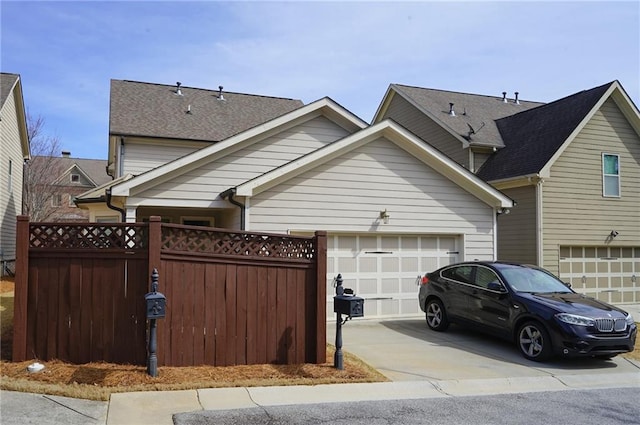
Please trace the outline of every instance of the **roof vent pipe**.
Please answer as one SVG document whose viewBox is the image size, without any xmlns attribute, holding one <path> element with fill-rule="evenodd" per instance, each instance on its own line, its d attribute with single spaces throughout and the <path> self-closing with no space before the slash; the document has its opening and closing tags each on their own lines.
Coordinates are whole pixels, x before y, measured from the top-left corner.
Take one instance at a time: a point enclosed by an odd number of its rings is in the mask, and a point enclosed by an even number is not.
<svg viewBox="0 0 640 425">
<path fill-rule="evenodd" d="M 514 94 L 515 94 L 515 99 L 514 103 L 516 104 L 520 104 L 519 100 L 518 99 L 519 92 L 516 91 Z"/>
<path fill-rule="evenodd" d="M 219 88 L 218 100 L 224 101 L 225 100 L 223 94 L 222 95 L 223 86 L 220 85 L 218 88 Z"/>
<path fill-rule="evenodd" d="M 505 103 L 507 103 L 506 94 L 508 93 L 505 91 L 502 92 L 503 97 L 502 101 Z"/>
<path fill-rule="evenodd" d="M 176 82 L 176 95 L 182 96 L 181 85 L 181 83 L 180 82 Z"/>
<path fill-rule="evenodd" d="M 449 103 L 450 106 L 449 113 L 450 116 L 455 116 L 455 112 L 453 108 L 454 104 L 455 103 Z"/>
</svg>

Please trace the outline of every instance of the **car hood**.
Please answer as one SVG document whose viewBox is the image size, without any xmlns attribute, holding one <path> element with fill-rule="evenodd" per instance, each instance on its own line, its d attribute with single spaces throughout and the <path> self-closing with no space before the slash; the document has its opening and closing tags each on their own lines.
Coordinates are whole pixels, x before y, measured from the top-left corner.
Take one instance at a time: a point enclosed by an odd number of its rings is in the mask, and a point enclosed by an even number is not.
<svg viewBox="0 0 640 425">
<path fill-rule="evenodd" d="M 563 312 L 581 315 L 591 317 L 611 317 L 620 316 L 624 317 L 628 314 L 623 310 L 611 305 L 584 295 L 575 293 L 534 293 L 532 294 L 522 294 L 523 297 L 541 304 L 546 305 L 559 312 Z"/>
</svg>

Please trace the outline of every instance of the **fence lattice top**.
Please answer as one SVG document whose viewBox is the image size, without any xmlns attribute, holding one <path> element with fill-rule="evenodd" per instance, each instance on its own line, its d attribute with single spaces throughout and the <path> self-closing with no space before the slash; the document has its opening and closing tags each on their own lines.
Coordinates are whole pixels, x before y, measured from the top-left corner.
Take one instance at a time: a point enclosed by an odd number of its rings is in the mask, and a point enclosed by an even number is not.
<svg viewBox="0 0 640 425">
<path fill-rule="evenodd" d="M 289 259 L 312 260 L 316 254 L 313 238 L 253 233 L 249 232 L 238 232 L 195 228 L 188 226 L 179 226 L 162 224 L 162 249 L 168 250 L 251 257 L 285 258 Z"/>
<path fill-rule="evenodd" d="M 148 233 L 146 225 L 132 224 L 106 224 L 102 225 L 88 224 L 37 223 L 29 225 L 29 248 L 63 248 L 74 249 L 78 248 L 91 249 L 106 249 L 110 248 L 132 250 L 146 249 L 148 242 Z"/>
</svg>

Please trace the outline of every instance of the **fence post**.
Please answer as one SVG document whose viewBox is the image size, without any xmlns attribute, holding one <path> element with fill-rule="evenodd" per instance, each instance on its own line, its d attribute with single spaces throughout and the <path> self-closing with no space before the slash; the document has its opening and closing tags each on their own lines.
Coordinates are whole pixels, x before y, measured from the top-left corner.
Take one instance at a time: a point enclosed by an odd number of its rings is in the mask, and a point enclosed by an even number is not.
<svg viewBox="0 0 640 425">
<path fill-rule="evenodd" d="M 17 362 L 27 360 L 26 356 L 27 352 L 27 313 L 28 291 L 29 251 L 29 216 L 17 216 L 16 245 L 16 257 L 15 278 L 14 301 L 13 332 L 12 360 Z"/>
<path fill-rule="evenodd" d="M 149 224 L 148 247 L 149 250 L 148 255 L 148 272 L 147 276 L 151 276 L 155 270 L 162 276 L 161 267 L 161 250 L 162 244 L 161 225 L 162 225 L 160 216 L 150 216 L 148 226 Z"/>
<path fill-rule="evenodd" d="M 315 231 L 316 256 L 315 260 L 316 264 L 316 347 L 316 364 L 322 364 L 326 362 L 326 290 L 327 268 L 327 231 Z"/>
</svg>

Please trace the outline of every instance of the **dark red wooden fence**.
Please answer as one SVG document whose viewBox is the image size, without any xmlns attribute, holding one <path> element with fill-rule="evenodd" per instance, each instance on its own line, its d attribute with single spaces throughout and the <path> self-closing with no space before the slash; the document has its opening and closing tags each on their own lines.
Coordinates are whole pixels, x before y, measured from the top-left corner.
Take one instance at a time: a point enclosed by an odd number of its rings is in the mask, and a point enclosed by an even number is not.
<svg viewBox="0 0 640 425">
<path fill-rule="evenodd" d="M 146 363 L 147 325 L 144 296 L 149 290 L 150 271 L 157 267 L 160 277 L 158 290 L 167 297 L 167 317 L 158 321 L 158 364 L 170 366 L 259 364 L 264 363 L 324 363 L 326 359 L 326 233 L 320 232 L 310 238 L 166 224 L 154 217 L 147 223 L 97 224 L 29 223 L 27 217 L 19 217 L 18 224 L 13 353 L 14 361 L 36 358 L 43 360 L 59 359 L 75 363 L 102 361 L 142 365 Z"/>
</svg>

